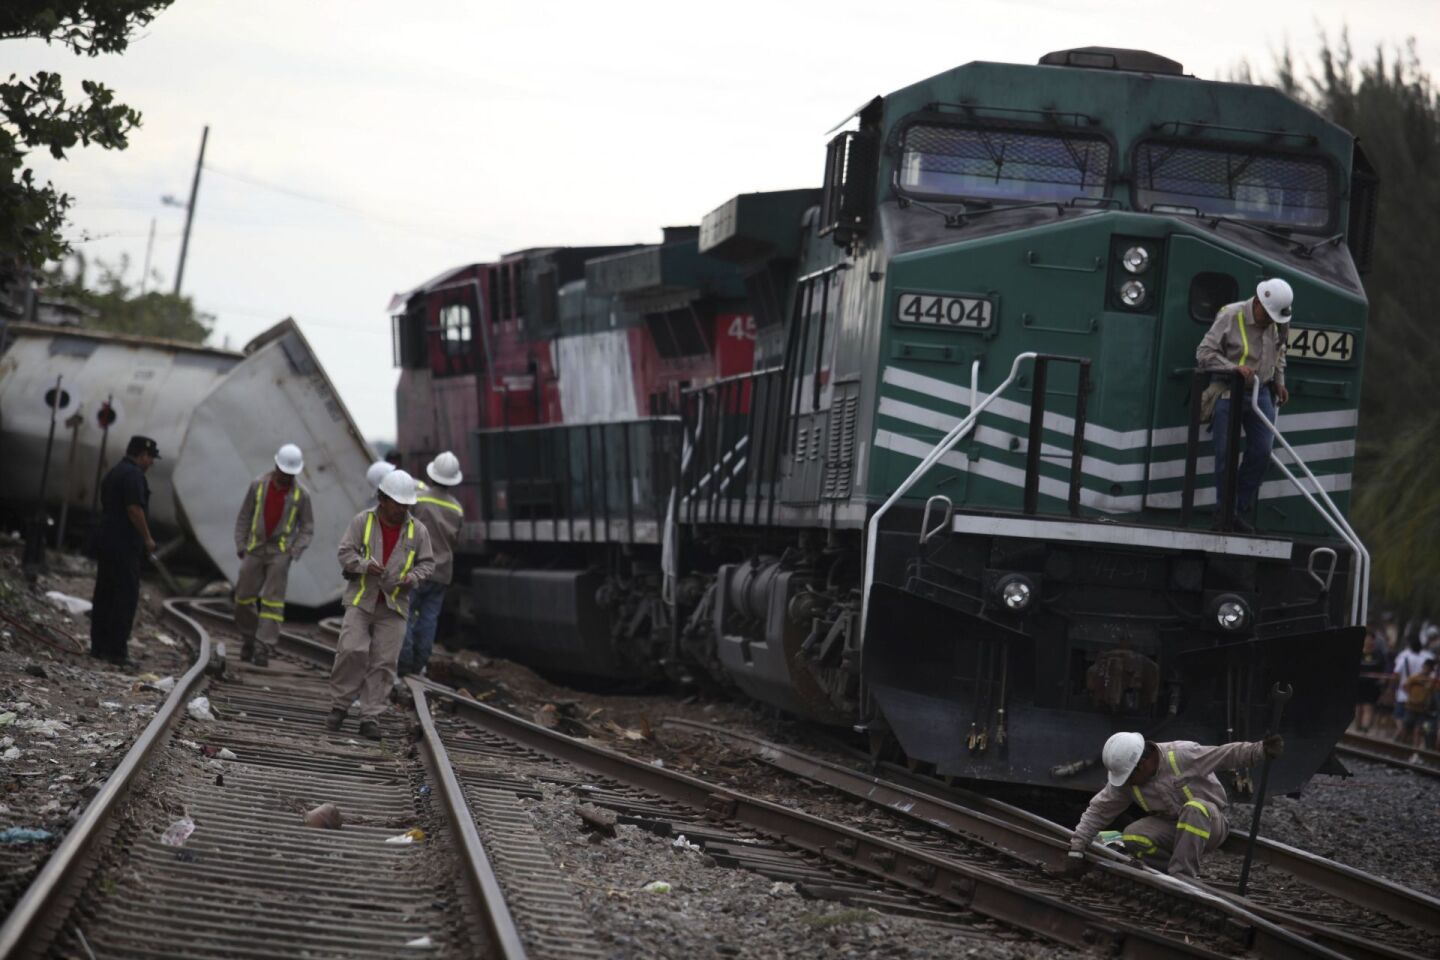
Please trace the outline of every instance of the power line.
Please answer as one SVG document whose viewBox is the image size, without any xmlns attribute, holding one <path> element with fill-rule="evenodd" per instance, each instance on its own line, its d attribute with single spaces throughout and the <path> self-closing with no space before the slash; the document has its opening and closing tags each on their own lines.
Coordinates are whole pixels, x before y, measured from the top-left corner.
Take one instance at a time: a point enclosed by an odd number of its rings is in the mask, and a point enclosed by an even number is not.
<svg viewBox="0 0 1440 960">
<path fill-rule="evenodd" d="M 280 184 L 206 164 L 204 169 L 219 175 L 251 186 L 300 200 L 327 206 L 347 212 L 357 216 L 432 239 L 441 239 L 451 242 L 459 240 L 469 243 L 492 245 L 502 243 L 496 238 L 457 232 L 444 236 L 433 232 L 433 224 L 423 226 L 412 221 L 407 221 L 380 214 L 348 202 L 299 190 Z"/>
<path fill-rule="evenodd" d="M 84 234 L 80 237 L 68 238 L 62 238 L 71 245 L 110 239 L 124 239 L 144 237 L 148 236 L 147 231 L 133 232 L 125 231 L 123 232 L 113 232 L 98 234 Z M 180 235 L 176 233 L 162 233 L 155 235 L 163 239 L 172 239 Z"/>
</svg>

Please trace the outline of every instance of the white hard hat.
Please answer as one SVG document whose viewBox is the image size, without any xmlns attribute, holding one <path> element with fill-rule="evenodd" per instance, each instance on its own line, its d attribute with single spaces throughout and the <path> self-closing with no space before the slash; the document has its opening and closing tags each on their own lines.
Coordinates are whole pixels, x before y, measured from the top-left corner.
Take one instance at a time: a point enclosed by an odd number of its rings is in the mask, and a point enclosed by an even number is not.
<svg viewBox="0 0 1440 960">
<path fill-rule="evenodd" d="M 416 482 L 412 476 L 403 470 L 395 469 L 383 476 L 379 484 L 379 492 L 400 504 L 407 506 L 414 505 L 417 501 Z"/>
<path fill-rule="evenodd" d="M 426 473 L 429 478 L 436 483 L 443 486 L 455 486 L 462 482 L 463 476 L 458 459 L 453 452 L 446 451 L 437 455 L 431 463 L 427 465 Z"/>
<path fill-rule="evenodd" d="M 1269 278 L 1258 283 L 1255 294 L 1273 321 L 1279 324 L 1287 324 L 1291 321 L 1292 306 L 1294 297 L 1292 288 L 1288 282 L 1279 278 Z"/>
<path fill-rule="evenodd" d="M 1143 735 L 1136 732 L 1121 732 L 1113 735 L 1107 740 L 1102 750 L 1102 762 L 1107 770 L 1109 783 L 1117 788 L 1123 786 L 1137 766 L 1144 752 L 1145 742 Z"/>
<path fill-rule="evenodd" d="M 293 476 L 299 474 L 303 468 L 303 458 L 301 449 L 295 444 L 288 443 L 281 446 L 275 455 L 274 460 L 277 467 L 281 472 Z"/>
<path fill-rule="evenodd" d="M 386 475 L 392 472 L 396 469 L 394 465 L 384 460 L 374 462 L 367 470 L 366 475 L 367 485 L 372 489 L 378 488 L 381 481 Z"/>
</svg>

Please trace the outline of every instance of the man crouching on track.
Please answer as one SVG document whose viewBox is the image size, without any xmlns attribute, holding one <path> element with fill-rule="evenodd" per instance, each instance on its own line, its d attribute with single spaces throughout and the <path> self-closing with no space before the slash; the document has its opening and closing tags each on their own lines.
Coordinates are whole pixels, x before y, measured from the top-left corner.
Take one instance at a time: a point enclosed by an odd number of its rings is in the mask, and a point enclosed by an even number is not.
<svg viewBox="0 0 1440 960">
<path fill-rule="evenodd" d="M 276 641 L 283 621 L 289 571 L 313 539 L 314 522 L 311 496 L 297 479 L 304 467 L 301 448 L 288 443 L 281 446 L 274 457 L 275 468 L 251 482 L 240 505 L 234 532 L 237 556 L 242 560 L 235 586 L 235 619 L 243 638 L 241 659 L 262 667 L 268 664 L 268 647 Z"/>
<path fill-rule="evenodd" d="M 1121 836 L 1126 852 L 1143 859 L 1169 852 L 1167 873 L 1196 879 L 1202 855 L 1216 849 L 1228 836 L 1226 792 L 1213 771 L 1247 768 L 1258 764 L 1264 757 L 1277 758 L 1283 751 L 1283 738 L 1272 733 L 1259 742 L 1209 747 L 1190 741 L 1153 743 L 1134 731 L 1111 735 L 1101 752 L 1109 784 L 1093 797 L 1073 834 L 1065 872 L 1074 875 L 1085 870 L 1084 852 L 1094 837 L 1133 801 L 1147 815 L 1129 825 Z"/>
<path fill-rule="evenodd" d="M 325 725 L 328 730 L 338 731 L 354 698 L 360 696 L 360 735 L 372 740 L 382 739 L 378 720 L 395 679 L 397 662 L 404 639 L 412 587 L 428 578 L 434 569 L 431 541 L 425 526 L 408 515 L 408 509 L 417 502 L 416 483 L 408 473 L 396 469 L 381 479 L 377 506 L 354 517 L 341 541 L 337 556 L 347 583 L 342 600 L 345 610 L 330 680 L 331 710 Z"/>
</svg>

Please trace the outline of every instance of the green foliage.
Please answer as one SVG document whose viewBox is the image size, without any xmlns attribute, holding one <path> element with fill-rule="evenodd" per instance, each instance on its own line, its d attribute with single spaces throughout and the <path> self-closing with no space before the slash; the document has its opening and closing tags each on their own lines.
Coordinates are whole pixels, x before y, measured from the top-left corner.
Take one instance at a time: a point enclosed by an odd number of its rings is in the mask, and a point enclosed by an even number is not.
<svg viewBox="0 0 1440 960">
<path fill-rule="evenodd" d="M 1382 595 L 1411 615 L 1433 617 L 1440 609 L 1440 458 L 1434 454 L 1440 447 L 1440 413 L 1419 411 L 1406 421 L 1406 430 L 1396 435 L 1357 491 L 1355 515 L 1374 557 L 1375 585 Z"/>
<path fill-rule="evenodd" d="M 123 258 L 118 266 L 98 262 L 98 279 L 91 284 L 86 260 L 78 252 L 69 258 L 70 272 L 58 267 L 46 271 L 45 296 L 52 299 L 63 299 L 83 308 L 90 315 L 85 322 L 87 328 L 110 332 L 163 338 L 203 344 L 211 330 L 215 317 L 197 310 L 190 298 L 151 290 L 142 294 L 132 289 L 126 280 L 130 262 Z"/>
<path fill-rule="evenodd" d="M 42 149 L 59 161 L 74 147 L 95 145 L 105 149 L 125 149 L 129 133 L 140 124 L 140 113 L 116 101 L 111 89 L 90 80 L 81 81 L 81 98 L 70 98 L 58 73 L 41 71 L 26 79 L 13 74 L 0 83 L 0 283 L 23 266 L 36 268 L 67 253 L 68 245 L 60 234 L 72 199 L 48 183 L 38 183 L 24 159 L 31 150 Z M 133 32 L 147 24 L 173 0 L 4 0 L 0 5 L 0 40 L 37 39 L 67 47 L 79 56 L 124 52 Z"/>
<path fill-rule="evenodd" d="M 1433 261 L 1440 240 L 1440 150 L 1440 97 L 1416 56 L 1413 41 L 1393 56 L 1378 48 L 1370 62 L 1358 62 L 1344 33 L 1334 46 L 1323 36 L 1317 65 L 1303 76 L 1288 51 L 1277 60 L 1273 84 L 1310 104 L 1357 136 L 1381 178 L 1374 265 L 1365 282 L 1371 309 L 1367 336 L 1361 416 L 1355 475 L 1355 521 L 1375 556 L 1376 591 L 1413 615 L 1440 614 L 1440 457 L 1440 417 L 1430 403 L 1436 370 L 1440 368 L 1440 337 L 1435 326 L 1440 315 L 1440 286 Z"/>
</svg>

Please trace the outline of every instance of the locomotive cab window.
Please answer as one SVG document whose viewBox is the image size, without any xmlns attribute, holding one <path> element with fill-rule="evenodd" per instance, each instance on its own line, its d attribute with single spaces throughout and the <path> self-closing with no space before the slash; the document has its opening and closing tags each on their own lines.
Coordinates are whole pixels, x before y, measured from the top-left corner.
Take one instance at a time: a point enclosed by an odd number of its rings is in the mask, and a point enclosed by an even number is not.
<svg viewBox="0 0 1440 960">
<path fill-rule="evenodd" d="M 905 128 L 900 137 L 896 185 L 905 194 L 919 197 L 1021 202 L 1046 201 L 1067 202 L 1077 197 L 1100 198 L 1106 196 L 1111 164 L 1111 146 L 1105 138 L 1069 133 L 924 123 L 915 123 Z"/>
<path fill-rule="evenodd" d="M 449 356 L 462 355 L 469 352 L 472 334 L 471 312 L 468 304 L 449 304 L 441 308 L 439 314 L 439 329 L 442 349 Z"/>
<path fill-rule="evenodd" d="M 411 369 L 424 368 L 428 363 L 426 352 L 426 336 L 424 307 L 412 305 L 406 312 L 397 314 L 392 317 L 392 347 L 394 366 Z"/>
<path fill-rule="evenodd" d="M 1295 229 L 1320 232 L 1327 230 L 1336 218 L 1337 194 L 1332 167 L 1322 156 L 1266 152 L 1242 146 L 1204 146 L 1164 141 L 1145 141 L 1136 148 L 1134 175 L 1136 209 L 1151 210 L 1157 206 L 1187 208 L 1206 216 L 1222 216 Z"/>
</svg>

